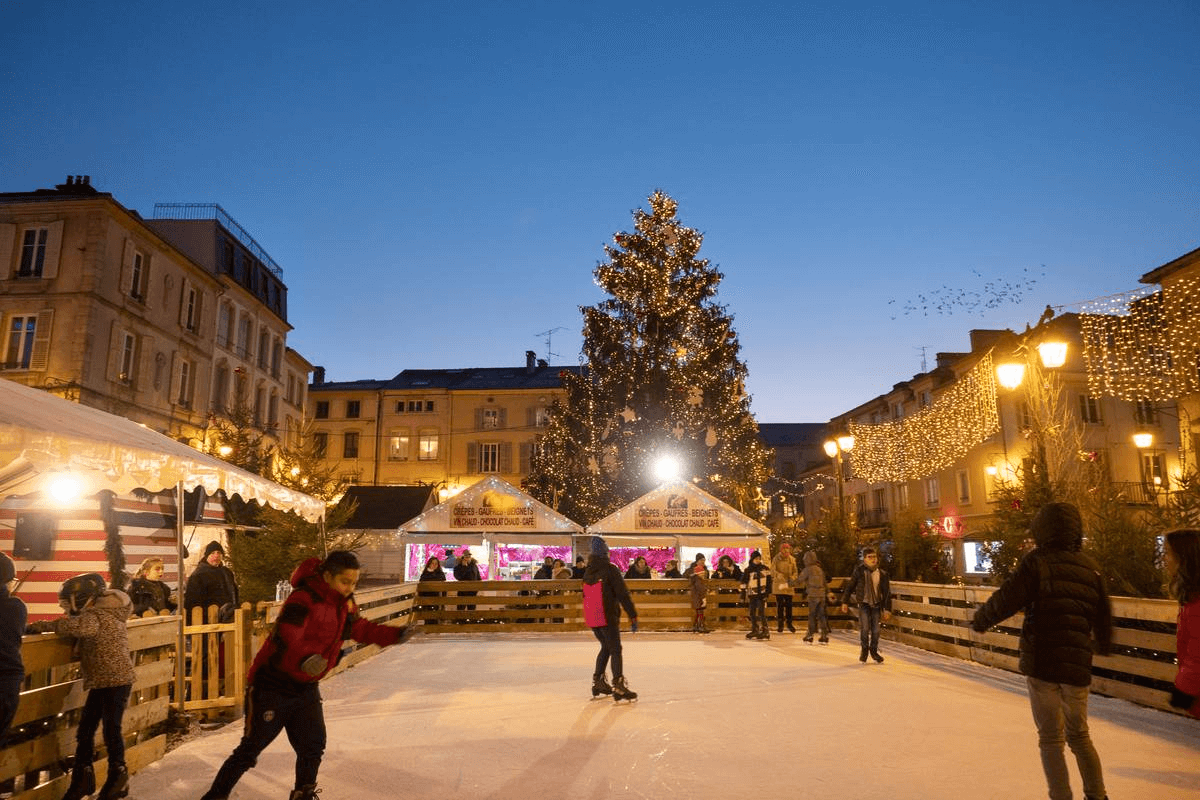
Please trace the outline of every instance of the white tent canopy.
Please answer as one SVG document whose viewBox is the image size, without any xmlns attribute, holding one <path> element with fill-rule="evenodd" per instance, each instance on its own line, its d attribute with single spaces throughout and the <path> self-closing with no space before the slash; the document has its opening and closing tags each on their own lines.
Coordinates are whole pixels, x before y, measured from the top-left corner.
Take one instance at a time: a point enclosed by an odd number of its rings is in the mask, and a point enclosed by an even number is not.
<svg viewBox="0 0 1200 800">
<path fill-rule="evenodd" d="M 769 529 L 689 482 L 671 480 L 588 527 L 588 534 L 601 535 L 610 546 L 651 546 L 672 543 L 678 546 L 701 547 L 755 547 L 765 553 Z"/>
<path fill-rule="evenodd" d="M 138 488 L 153 492 L 182 486 L 189 491 L 199 487 L 210 495 L 222 490 L 227 496 L 238 495 L 243 499 L 294 512 L 313 522 L 325 515 L 325 502 L 231 465 L 124 418 L 59 398 L 46 392 L 0 378 L 0 486 L 10 493 L 13 489 L 38 486 L 38 480 L 54 473 L 68 471 L 84 481 L 90 493 L 106 489 L 122 494 Z"/>
<path fill-rule="evenodd" d="M 485 540 L 512 545 L 524 544 L 539 545 L 570 545 L 572 536 L 582 534 L 582 527 L 503 480 L 494 476 L 489 476 L 398 527 L 398 532 L 409 542 L 447 543 L 477 545 Z"/>
</svg>

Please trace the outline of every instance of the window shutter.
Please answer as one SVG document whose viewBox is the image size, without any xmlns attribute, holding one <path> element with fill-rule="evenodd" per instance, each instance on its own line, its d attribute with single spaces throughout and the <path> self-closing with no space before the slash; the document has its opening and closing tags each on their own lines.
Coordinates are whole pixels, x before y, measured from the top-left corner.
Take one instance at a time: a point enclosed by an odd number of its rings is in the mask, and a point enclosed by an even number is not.
<svg viewBox="0 0 1200 800">
<path fill-rule="evenodd" d="M 13 264 L 13 250 L 15 238 L 16 225 L 7 223 L 0 223 L 0 277 L 5 278 L 11 277 Z"/>
<path fill-rule="evenodd" d="M 55 278 L 57 274 L 62 242 L 62 238 L 64 223 L 62 219 L 47 224 L 48 233 L 42 277 L 46 279 Z"/>
<path fill-rule="evenodd" d="M 128 296 L 132 294 L 133 264 L 135 248 L 131 238 L 125 238 L 122 259 L 121 278 L 120 291 L 123 296 Z M 145 265 L 143 262 L 143 269 Z"/>
<path fill-rule="evenodd" d="M 468 442 L 467 447 L 467 473 L 473 474 L 478 472 L 478 442 Z"/>
<path fill-rule="evenodd" d="M 117 321 L 113 321 L 110 328 L 110 336 L 109 355 L 107 375 L 108 380 L 116 382 L 120 381 L 121 352 L 123 344 L 123 331 L 120 327 Z"/>
<path fill-rule="evenodd" d="M 475 411 L 475 430 L 482 430 L 484 423 L 484 408 L 477 408 Z"/>
<path fill-rule="evenodd" d="M 503 406 L 497 409 L 498 414 L 497 419 L 497 424 L 499 429 L 506 429 L 506 410 Z"/>
<path fill-rule="evenodd" d="M 53 309 L 41 310 L 37 315 L 35 331 L 30 360 L 30 370 L 43 371 L 47 369 L 50 347 Z"/>
<path fill-rule="evenodd" d="M 187 304 L 190 288 L 190 283 L 186 278 L 181 281 L 180 305 L 179 316 L 179 323 L 182 328 L 187 329 Z"/>
<path fill-rule="evenodd" d="M 151 273 L 152 255 L 148 252 L 143 253 L 142 268 L 142 285 L 138 287 L 141 295 L 141 302 L 148 307 L 151 305 L 150 298 L 151 293 L 150 288 L 152 284 L 151 280 L 152 272 Z"/>
<path fill-rule="evenodd" d="M 178 401 L 181 388 L 182 376 L 182 358 L 176 350 L 171 357 L 171 378 L 169 382 L 169 386 L 168 405 L 175 405 Z"/>
<path fill-rule="evenodd" d="M 529 442 L 521 442 L 519 448 L 519 473 L 523 475 L 528 475 L 531 471 L 531 462 L 533 445 Z"/>
<path fill-rule="evenodd" d="M 512 444 L 509 442 L 502 442 L 499 446 L 499 472 L 503 474 L 512 474 Z"/>
<path fill-rule="evenodd" d="M 535 407 L 526 407 L 526 428 L 532 428 L 536 427 L 537 411 Z"/>
</svg>

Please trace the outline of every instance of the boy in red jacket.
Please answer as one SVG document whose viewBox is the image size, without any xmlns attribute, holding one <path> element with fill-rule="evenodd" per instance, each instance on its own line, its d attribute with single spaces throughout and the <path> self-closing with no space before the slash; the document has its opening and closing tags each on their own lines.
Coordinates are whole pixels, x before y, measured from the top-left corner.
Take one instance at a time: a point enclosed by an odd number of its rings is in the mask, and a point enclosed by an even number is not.
<svg viewBox="0 0 1200 800">
<path fill-rule="evenodd" d="M 359 617 L 353 594 L 359 575 L 359 563 L 353 552 L 333 550 L 323 562 L 313 557 L 299 564 L 290 580 L 295 589 L 284 603 L 271 634 L 257 654 L 248 674 L 243 738 L 219 770 L 203 800 L 225 800 L 241 776 L 255 764 L 258 756 L 284 729 L 297 755 L 294 787 L 289 800 L 316 800 L 316 778 L 327 739 L 318 681 L 336 665 L 344 638 L 384 646 L 402 642 L 408 629 L 377 624 Z"/>
</svg>

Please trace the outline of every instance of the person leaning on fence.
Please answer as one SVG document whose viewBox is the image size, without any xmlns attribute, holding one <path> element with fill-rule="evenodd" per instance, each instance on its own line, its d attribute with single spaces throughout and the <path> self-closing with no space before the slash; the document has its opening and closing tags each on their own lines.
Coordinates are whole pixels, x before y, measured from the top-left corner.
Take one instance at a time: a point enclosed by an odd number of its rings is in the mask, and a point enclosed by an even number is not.
<svg viewBox="0 0 1200 800">
<path fill-rule="evenodd" d="M 592 696 L 613 695 L 615 700 L 636 699 L 637 695 L 628 688 L 623 671 L 623 658 L 619 625 L 621 608 L 628 616 L 635 631 L 637 623 L 637 611 L 619 569 L 610 562 L 608 546 L 600 536 L 592 536 L 590 542 L 590 554 L 582 582 L 584 620 L 600 644 L 593 674 Z M 606 670 L 610 666 L 613 678 L 611 686 L 606 679 Z"/>
<path fill-rule="evenodd" d="M 1178 670 L 1172 687 L 1170 705 L 1200 718 L 1200 529 L 1176 529 L 1165 534 L 1164 563 L 1168 581 L 1168 594 L 1179 603 L 1176 658 Z"/>
<path fill-rule="evenodd" d="M 707 628 L 705 614 L 707 606 L 708 585 L 709 581 L 708 572 L 703 561 L 698 558 L 691 566 L 688 577 L 689 583 L 689 597 L 694 616 L 694 620 L 692 632 L 706 634 L 712 632 Z"/>
<path fill-rule="evenodd" d="M 481 580 L 481 575 L 478 564 L 469 550 L 464 550 L 458 558 L 453 570 L 453 575 L 456 581 L 476 582 Z M 473 590 L 457 591 L 458 596 L 477 596 L 477 591 Z M 475 610 L 476 605 L 458 605 L 457 610 Z M 469 620 L 461 619 L 456 621 L 461 624 Z"/>
<path fill-rule="evenodd" d="M 88 693 L 79 717 L 71 782 L 61 800 L 80 800 L 96 792 L 94 769 L 94 741 L 97 728 L 103 723 L 103 738 L 107 752 L 108 774 L 96 800 L 111 800 L 126 796 L 128 781 L 122 723 L 135 675 L 128 645 L 127 624 L 131 609 L 131 600 L 125 592 L 107 588 L 102 577 L 94 572 L 68 579 L 60 589 L 59 600 L 67 616 L 32 626 L 38 632 L 54 631 L 57 635 L 74 637 L 77 643 L 84 688 Z"/>
<path fill-rule="evenodd" d="M 855 568 L 843 591 L 841 609 L 846 614 L 852 597 L 856 601 L 860 630 L 860 641 L 861 647 L 859 661 L 865 663 L 869 654 L 875 662 L 881 663 L 885 660 L 878 652 L 881 622 L 890 619 L 892 604 L 889 575 L 879 566 L 879 554 L 871 547 L 863 550 L 862 561 Z"/>
<path fill-rule="evenodd" d="M 192 609 L 199 608 L 207 610 L 211 605 L 219 608 L 218 619 L 205 621 L 226 623 L 232 621 L 234 610 L 238 604 L 238 588 L 232 572 L 223 562 L 225 552 L 220 542 L 213 540 L 206 545 L 202 559 L 188 579 L 185 591 L 184 603 L 190 624 Z"/>
<path fill-rule="evenodd" d="M 435 582 L 446 582 L 446 577 L 439 559 L 435 556 L 431 556 L 427 560 L 423 569 L 418 579 L 418 583 Z M 422 591 L 418 590 L 418 596 L 431 597 L 435 597 L 440 592 L 430 591 Z M 425 618 L 425 624 L 437 624 L 437 620 L 432 618 Z M 425 607 L 435 607 L 431 605 Z"/>
<path fill-rule="evenodd" d="M 161 580 L 164 568 L 163 558 L 152 556 L 143 560 L 130 585 L 130 594 L 133 610 L 133 616 L 139 617 L 148 611 L 156 613 L 166 610 L 174 613 L 178 605 L 171 599 L 172 592 L 170 586 Z"/>
<path fill-rule="evenodd" d="M 750 562 L 742 574 L 741 580 L 743 597 L 747 603 L 752 630 L 746 635 L 747 639 L 770 639 L 765 607 L 772 590 L 772 577 L 770 569 L 763 563 L 761 553 L 754 550 L 750 556 Z"/>
<path fill-rule="evenodd" d="M 809 550 L 803 556 L 804 567 L 798 577 L 798 587 L 805 591 L 808 605 L 808 625 L 804 641 L 809 643 L 813 641 L 814 633 L 819 633 L 819 640 L 823 645 L 829 641 L 829 627 L 826 606 L 828 591 L 828 579 L 818 559 L 816 552 Z"/>
<path fill-rule="evenodd" d="M 1029 697 L 1038 737 L 1041 760 L 1051 800 L 1069 800 L 1072 796 L 1063 743 L 1070 747 L 1078 766 L 1087 800 L 1107 798 L 1100 759 L 1088 732 L 1087 711 L 1093 652 L 1108 653 L 1112 640 L 1112 612 L 1103 577 L 1095 561 L 1081 552 L 1083 527 L 1080 513 L 1072 503 L 1052 502 L 1039 509 L 1030 526 L 1037 547 L 1022 558 L 1015 571 L 974 614 L 971 628 L 980 633 L 1021 611 L 1025 612 L 1019 643 L 1019 669 L 1026 677 Z"/>
<path fill-rule="evenodd" d="M 260 648 L 248 672 L 245 705 L 245 726 L 242 739 L 220 768 L 203 800 L 226 800 L 242 775 L 256 764 L 259 755 L 283 730 L 296 753 L 295 784 L 289 800 L 317 800 L 316 780 L 326 744 L 326 729 L 318 681 L 337 665 L 344 639 L 385 646 L 404 641 L 411 629 L 373 623 L 359 615 L 353 593 L 361 570 L 356 555 L 347 551 L 332 551 L 324 561 L 313 557 L 299 564 L 290 578 L 295 591 L 285 601 L 267 640 Z"/>
<path fill-rule="evenodd" d="M 717 568 L 712 572 L 712 579 L 735 580 L 741 581 L 744 572 L 737 566 L 729 555 L 722 555 L 718 560 Z"/>
<path fill-rule="evenodd" d="M 647 580 L 653 578 L 653 574 L 644 556 L 638 556 L 632 564 L 628 568 L 624 576 L 626 580 L 632 579 Z"/>
<path fill-rule="evenodd" d="M 793 594 L 799 571 L 789 543 L 785 542 L 781 545 L 780 552 L 772 559 L 771 568 L 774 580 L 773 592 L 776 600 L 777 622 L 777 632 L 782 633 L 785 624 L 790 632 L 795 633 L 793 621 Z"/>
<path fill-rule="evenodd" d="M 21 650 L 27 619 L 27 608 L 21 600 L 9 592 L 15 578 L 15 564 L 7 555 L 0 553 L 0 738 L 6 733 L 16 714 L 25 674 Z"/>
</svg>

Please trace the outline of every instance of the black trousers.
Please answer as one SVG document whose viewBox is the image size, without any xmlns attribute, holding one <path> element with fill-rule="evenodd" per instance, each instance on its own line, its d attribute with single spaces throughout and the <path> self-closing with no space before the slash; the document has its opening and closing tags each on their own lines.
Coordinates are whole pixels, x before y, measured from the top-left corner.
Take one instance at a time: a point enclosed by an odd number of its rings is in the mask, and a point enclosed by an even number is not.
<svg viewBox="0 0 1200 800">
<path fill-rule="evenodd" d="M 253 685 L 247 690 L 244 733 L 240 742 L 219 770 L 204 798 L 226 798 L 242 775 L 256 764 L 258 756 L 282 731 L 286 731 L 289 742 L 296 753 L 295 788 L 315 784 L 326 743 L 326 732 L 322 702 L 318 687 L 316 683 L 305 686 L 301 692 L 295 695 Z"/>
<path fill-rule="evenodd" d="M 591 630 L 602 646 L 596 660 L 594 675 L 603 674 L 610 661 L 614 680 L 623 676 L 623 668 L 622 647 L 620 637 L 619 622 L 615 621 L 601 627 L 592 627 Z"/>
<path fill-rule="evenodd" d="M 107 759 L 110 770 L 125 763 L 125 748 L 122 730 L 123 715 L 129 699 L 132 686 L 128 684 L 120 686 L 89 689 L 79 720 L 74 764 L 81 766 L 91 765 L 94 760 L 94 739 L 97 728 L 103 723 L 103 738 L 107 752 Z"/>
<path fill-rule="evenodd" d="M 780 631 L 785 623 L 790 627 L 793 623 L 793 594 L 775 594 L 777 606 L 777 625 Z"/>
</svg>

